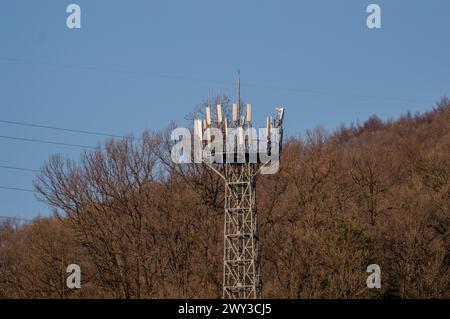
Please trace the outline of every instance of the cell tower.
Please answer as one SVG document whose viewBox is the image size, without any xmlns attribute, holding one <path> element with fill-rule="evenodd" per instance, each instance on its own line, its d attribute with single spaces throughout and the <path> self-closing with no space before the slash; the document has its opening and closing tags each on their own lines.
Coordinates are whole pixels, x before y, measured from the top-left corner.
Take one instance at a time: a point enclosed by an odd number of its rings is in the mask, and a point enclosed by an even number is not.
<svg viewBox="0 0 450 319">
<path fill-rule="evenodd" d="M 201 141 L 203 147 L 210 150 L 209 156 L 202 155 L 202 162 L 223 178 L 225 185 L 224 210 L 224 244 L 223 267 L 223 299 L 253 299 L 262 298 L 262 289 L 258 219 L 256 204 L 256 186 L 257 176 L 269 162 L 278 161 L 282 143 L 282 127 L 284 112 L 284 108 L 277 108 L 277 114 L 274 122 L 273 116 L 267 117 L 266 127 L 259 130 L 262 134 L 257 135 L 256 130 L 252 128 L 252 104 L 247 104 L 245 116 L 241 110 L 242 106 L 240 96 L 240 78 L 238 74 L 238 86 L 237 101 L 232 106 L 231 114 L 228 115 L 219 103 L 216 107 L 216 120 L 212 120 L 211 113 L 211 106 L 209 102 L 205 110 L 205 119 L 194 121 L 194 133 L 197 139 Z M 212 134 L 214 128 L 222 134 Z M 222 148 L 218 147 L 217 142 L 222 142 Z"/>
</svg>

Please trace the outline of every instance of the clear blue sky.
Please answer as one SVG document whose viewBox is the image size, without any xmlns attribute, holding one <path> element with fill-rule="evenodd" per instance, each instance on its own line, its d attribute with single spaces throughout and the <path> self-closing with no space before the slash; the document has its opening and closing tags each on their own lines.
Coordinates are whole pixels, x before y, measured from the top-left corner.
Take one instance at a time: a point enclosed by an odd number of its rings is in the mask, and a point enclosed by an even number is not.
<svg viewBox="0 0 450 319">
<path fill-rule="evenodd" d="M 207 92 L 235 95 L 235 87 L 228 84 L 154 77 L 128 73 L 96 71 L 91 69 L 57 67 L 53 64 L 71 65 L 230 82 L 235 81 L 236 69 L 242 70 L 242 99 L 253 102 L 258 121 L 277 106 L 284 105 L 287 109 L 286 128 L 289 134 L 301 133 L 320 124 L 331 131 L 342 123 L 363 121 L 373 114 L 386 118 L 395 117 L 409 110 L 413 112 L 429 110 L 439 98 L 450 93 L 450 0 L 414 1 L 311 0 L 305 1 L 209 1 L 42 0 L 36 1 L 4 0 L 0 6 L 0 120 L 17 121 L 118 134 L 139 133 L 148 128 L 154 130 L 164 128 L 172 119 L 184 125 L 184 117 L 196 104 L 207 97 Z M 38 169 L 52 153 L 61 153 L 77 159 L 81 150 L 76 148 L 15 141 L 0 138 L 0 165 Z M 0 189 L 0 215 L 28 217 L 47 214 L 51 211 L 30 193 Z M 18 126 L 0 123 L 0 135 L 90 145 L 103 141 L 100 137 Z M 0 186 L 32 189 L 33 173 L 0 168 Z M 382 30 L 369 30 L 366 26 L 366 6 L 375 2 L 382 7 Z M 74 2 L 82 8 L 82 30 L 69 30 L 66 26 L 66 6 Z M 252 84 L 301 89 L 297 91 L 253 87 L 244 84 Z M 365 98 L 351 95 L 393 97 L 418 101 Z M 313 93 L 306 90 L 345 93 L 350 95 L 334 95 Z M 25 63 L 25 61 L 43 62 L 48 64 Z"/>
</svg>

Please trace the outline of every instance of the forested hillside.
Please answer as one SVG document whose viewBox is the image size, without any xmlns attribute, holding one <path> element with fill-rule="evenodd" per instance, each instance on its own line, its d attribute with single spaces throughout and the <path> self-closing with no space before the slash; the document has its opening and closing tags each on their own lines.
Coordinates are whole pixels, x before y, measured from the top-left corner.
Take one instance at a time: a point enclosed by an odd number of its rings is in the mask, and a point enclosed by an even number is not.
<svg viewBox="0 0 450 319">
<path fill-rule="evenodd" d="M 301 137 L 290 136 L 284 143 L 279 174 L 259 176 L 257 198 L 262 256 L 263 296 L 267 298 L 450 298 L 450 101 L 444 98 L 433 110 L 421 115 L 405 115 L 396 120 L 382 121 L 374 116 L 362 124 L 350 125 L 330 133 L 318 128 Z M 3 221 L 0 225 L 0 298 L 220 298 L 222 291 L 223 225 L 223 183 L 210 169 L 197 165 L 177 166 L 171 162 L 167 132 L 143 134 L 141 139 L 110 140 L 103 149 L 85 153 L 77 160 L 52 156 L 34 182 L 40 198 L 48 202 L 55 210 L 52 218 L 39 218 L 28 224 Z M 81 265 L 83 288 L 71 290 L 66 287 L 66 266 L 73 263 Z M 382 289 L 368 289 L 366 266 L 374 263 L 381 267 Z"/>
</svg>

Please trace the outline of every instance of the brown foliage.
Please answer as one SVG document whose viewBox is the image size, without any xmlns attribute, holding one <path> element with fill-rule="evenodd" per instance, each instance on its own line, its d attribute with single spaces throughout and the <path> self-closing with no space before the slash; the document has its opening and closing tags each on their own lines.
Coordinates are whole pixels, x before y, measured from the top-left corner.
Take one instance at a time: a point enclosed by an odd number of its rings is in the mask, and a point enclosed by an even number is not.
<svg viewBox="0 0 450 319">
<path fill-rule="evenodd" d="M 330 135 L 319 128 L 308 133 L 305 138 L 288 138 L 284 145 L 281 168 L 278 174 L 261 177 L 258 184 L 257 201 L 261 227 L 263 294 L 267 298 L 450 298 L 450 103 L 445 98 L 434 110 L 422 115 L 406 115 L 396 121 L 384 122 L 373 116 L 364 124 L 344 127 Z M 35 184 L 42 198 L 56 209 L 55 216 L 25 225 L 10 223 L 0 224 L 0 297 L 5 298 L 205 298 L 220 298 L 222 276 L 223 188 L 220 179 L 207 169 L 198 165 L 174 166 L 169 159 L 170 147 L 166 134 L 144 134 L 139 141 L 131 138 L 107 143 L 105 149 L 83 154 L 78 163 L 53 156 L 45 165 Z M 68 290 L 65 286 L 66 268 L 69 263 L 80 264 L 82 271 L 82 290 Z M 380 265 L 382 272 L 382 288 L 370 290 L 366 286 L 366 266 L 372 263 Z"/>
</svg>

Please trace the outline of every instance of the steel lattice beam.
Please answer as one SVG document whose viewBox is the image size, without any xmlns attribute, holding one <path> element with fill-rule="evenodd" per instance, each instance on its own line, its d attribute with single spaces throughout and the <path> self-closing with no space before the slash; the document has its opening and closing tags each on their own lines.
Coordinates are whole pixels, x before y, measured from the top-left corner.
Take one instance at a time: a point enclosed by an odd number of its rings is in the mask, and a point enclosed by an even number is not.
<svg viewBox="0 0 450 319">
<path fill-rule="evenodd" d="M 230 299 L 242 299 L 261 298 L 261 291 L 258 226 L 257 220 L 256 199 L 255 201 L 256 189 L 255 175 L 257 164 L 246 163 L 240 164 L 232 163 L 230 164 L 225 164 L 225 202 L 224 243 L 223 298 Z"/>
</svg>

